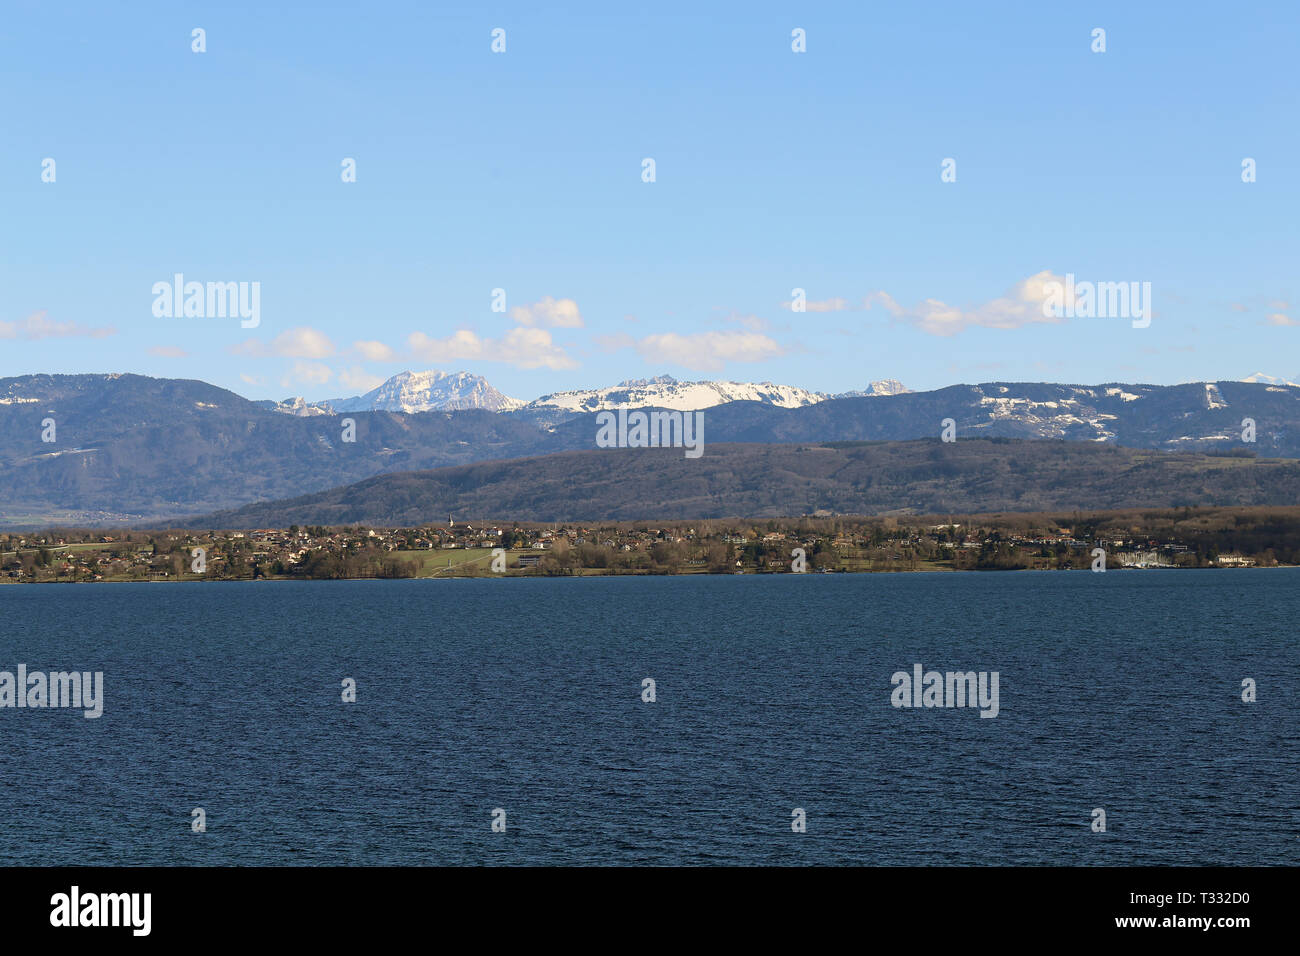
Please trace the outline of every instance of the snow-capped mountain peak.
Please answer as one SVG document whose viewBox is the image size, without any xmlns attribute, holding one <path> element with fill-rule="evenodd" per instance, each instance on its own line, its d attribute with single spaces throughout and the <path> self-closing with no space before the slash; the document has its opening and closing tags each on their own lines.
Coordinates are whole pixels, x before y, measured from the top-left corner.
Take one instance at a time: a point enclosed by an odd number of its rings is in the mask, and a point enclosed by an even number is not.
<svg viewBox="0 0 1300 956">
<path fill-rule="evenodd" d="M 834 398 L 869 397 L 896 395 L 908 393 L 910 390 L 897 380 L 893 379 L 871 381 L 867 389 L 846 392 L 835 395 Z"/>
<path fill-rule="evenodd" d="M 393 376 L 371 391 L 351 398 L 331 399 L 326 403 L 338 412 L 377 410 L 413 413 L 435 410 L 485 409 L 492 411 L 506 411 L 521 407 L 524 403 L 501 393 L 487 382 L 485 378 L 466 372 L 447 373 L 435 370 L 418 372 L 406 371 Z"/>
<path fill-rule="evenodd" d="M 557 413 L 576 414 L 627 407 L 654 407 L 681 410 L 697 410 L 737 401 L 752 401 L 783 408 L 800 408 L 834 398 L 895 395 L 909 391 L 900 382 L 891 379 L 871 382 L 867 389 L 835 395 L 772 382 L 698 381 L 682 382 L 668 375 L 622 381 L 614 386 L 553 392 L 527 403 L 502 394 L 483 377 L 466 372 L 428 371 L 399 373 L 365 394 L 312 403 L 296 398 L 262 403 L 265 407 L 290 415 L 305 416 L 377 410 L 409 413 L 477 409 L 505 412 L 523 409 L 542 412 L 546 417 Z"/>
<path fill-rule="evenodd" d="M 1281 386 L 1300 387 L 1300 376 L 1290 379 L 1268 375 L 1261 372 L 1257 372 L 1242 379 L 1241 382 Z"/>
</svg>

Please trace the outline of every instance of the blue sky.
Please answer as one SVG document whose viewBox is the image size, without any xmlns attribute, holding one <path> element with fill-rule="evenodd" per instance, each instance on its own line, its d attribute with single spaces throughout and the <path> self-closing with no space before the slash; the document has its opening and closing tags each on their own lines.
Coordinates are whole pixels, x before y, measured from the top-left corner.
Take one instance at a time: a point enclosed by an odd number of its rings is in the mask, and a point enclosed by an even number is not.
<svg viewBox="0 0 1300 956">
<path fill-rule="evenodd" d="M 203 379 L 255 398 L 350 396 L 405 368 L 474 371 L 518 398 L 654 375 L 772 381 L 836 392 L 895 377 L 916 390 L 989 380 L 1165 383 L 1266 374 L 1300 377 L 1298 249 L 1300 7 L 1294 3 L 734 4 L 563 5 L 563 12 L 533 4 L 63 4 L 9 2 L 0 35 L 0 376 L 45 372 L 124 372 Z M 1151 283 L 1154 319 L 1143 329 L 1120 317 L 1045 321 L 1026 281 L 1042 276 Z M 155 317 L 153 285 L 178 273 L 194 282 L 260 282 L 260 325 L 248 330 L 232 317 Z M 789 309 L 793 288 L 806 289 L 808 312 Z M 792 29 L 806 30 L 806 53 L 791 52 Z M 341 162 L 356 159 L 357 182 L 341 182 Z M 206 30 L 206 53 L 191 51 L 193 28 Z M 506 52 L 492 53 L 492 29 L 505 29 Z M 1257 182 L 1242 182 L 1244 158 L 1256 160 Z M 940 181 L 944 159 L 956 160 L 956 182 Z M 1096 27 L 1106 29 L 1106 52 L 1091 51 Z M 43 159 L 55 159 L 55 182 L 42 182 Z M 655 182 L 641 180 L 645 157 L 655 159 Z M 491 310 L 496 288 L 505 289 L 506 312 Z"/>
</svg>

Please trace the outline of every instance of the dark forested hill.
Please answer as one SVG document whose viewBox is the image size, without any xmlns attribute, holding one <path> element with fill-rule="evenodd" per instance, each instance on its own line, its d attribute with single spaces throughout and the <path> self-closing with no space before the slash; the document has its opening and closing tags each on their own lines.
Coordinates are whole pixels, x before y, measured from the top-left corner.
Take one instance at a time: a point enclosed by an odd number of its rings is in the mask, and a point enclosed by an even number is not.
<svg viewBox="0 0 1300 956">
<path fill-rule="evenodd" d="M 180 523 L 184 526 L 211 528 L 283 527 L 292 524 L 353 524 L 409 526 L 443 520 L 448 513 L 469 518 L 540 521 L 790 516 L 823 510 L 853 514 L 1023 511 L 1205 505 L 1277 505 L 1300 501 L 1300 461 L 1150 452 L 1097 444 L 1003 439 L 971 439 L 948 444 L 933 439 L 913 442 L 769 445 L 739 444 L 710 445 L 701 459 L 687 459 L 677 449 L 616 449 L 562 453 L 543 457 L 380 476 L 330 491 L 228 511 Z"/>
</svg>

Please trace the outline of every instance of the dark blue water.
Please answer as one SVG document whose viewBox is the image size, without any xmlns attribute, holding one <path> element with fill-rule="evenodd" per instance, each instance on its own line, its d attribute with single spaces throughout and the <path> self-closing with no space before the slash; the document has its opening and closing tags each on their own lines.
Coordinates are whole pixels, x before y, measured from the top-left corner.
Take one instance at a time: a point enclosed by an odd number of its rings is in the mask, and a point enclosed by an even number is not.
<svg viewBox="0 0 1300 956">
<path fill-rule="evenodd" d="M 106 705 L 97 721 L 68 710 L 0 709 L 0 862 L 7 864 L 741 864 L 1300 864 L 1299 570 L 1276 570 L 854 575 L 0 587 L 0 669 L 103 670 Z M 893 709 L 890 676 L 917 663 L 939 670 L 999 671 L 1000 716 L 986 720 L 970 709 Z M 1242 678 L 1258 681 L 1258 703 L 1241 702 Z M 191 833 L 190 810 L 205 808 L 208 832 Z M 357 703 L 340 701 L 342 678 L 357 680 Z M 657 703 L 640 701 L 642 678 L 657 680 Z M 791 832 L 792 808 L 807 810 L 807 833 Z M 1108 833 L 1090 831 L 1092 809 L 1105 808 Z M 491 811 L 506 809 L 507 832 L 491 832 Z"/>
</svg>

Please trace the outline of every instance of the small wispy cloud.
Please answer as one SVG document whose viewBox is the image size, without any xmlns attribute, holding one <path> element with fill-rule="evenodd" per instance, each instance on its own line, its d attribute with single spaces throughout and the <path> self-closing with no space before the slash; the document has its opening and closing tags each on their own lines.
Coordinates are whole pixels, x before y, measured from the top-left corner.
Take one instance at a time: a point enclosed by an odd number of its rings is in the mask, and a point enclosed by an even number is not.
<svg viewBox="0 0 1300 956">
<path fill-rule="evenodd" d="M 482 361 L 509 364 L 522 369 L 545 368 L 555 370 L 574 368 L 579 364 L 554 342 L 549 331 L 539 328 L 516 327 L 498 339 L 481 337 L 471 330 L 463 329 L 443 338 L 434 338 L 417 331 L 408 337 L 408 344 L 413 354 L 420 359 L 437 364 L 454 361 Z"/>
<path fill-rule="evenodd" d="M 189 357 L 189 352 L 177 346 L 152 346 L 147 351 L 148 355 L 167 358 L 184 358 Z"/>
<path fill-rule="evenodd" d="M 770 323 L 765 319 L 753 314 L 744 314 L 734 311 L 721 319 L 723 323 L 740 326 L 754 332 L 763 332 L 769 329 Z"/>
<path fill-rule="evenodd" d="M 520 325 L 532 327 L 567 328 L 581 328 L 585 324 L 576 301 L 570 298 L 557 299 L 547 296 L 539 301 L 530 305 L 513 307 L 510 311 L 510 317 Z"/>
<path fill-rule="evenodd" d="M 1018 283 L 1005 295 L 974 307 L 964 308 L 949 305 L 938 299 L 928 298 L 911 307 L 904 307 L 885 291 L 878 291 L 866 297 L 864 304 L 869 309 L 877 303 L 897 319 L 911 324 L 930 335 L 950 336 L 971 327 L 1010 329 L 1036 324 L 1058 324 L 1062 319 L 1045 313 L 1043 307 L 1050 297 L 1049 285 L 1056 283 L 1064 288 L 1066 279 L 1045 270 Z"/>
<path fill-rule="evenodd" d="M 53 322 L 48 317 L 48 310 L 40 310 L 19 321 L 0 321 L 0 339 L 38 340 L 52 338 L 70 338 L 75 337 L 102 338 L 116 334 L 117 330 L 111 327 L 86 327 L 74 322 Z"/>
<path fill-rule="evenodd" d="M 370 340 L 368 341 L 355 341 L 352 346 L 352 351 L 362 359 L 368 361 L 381 361 L 385 362 L 397 360 L 397 352 L 383 342 Z"/>
<path fill-rule="evenodd" d="M 803 310 L 807 312 L 822 313 L 845 311 L 853 308 L 849 300 L 839 297 L 820 300 L 805 300 L 803 304 Z M 793 310 L 794 300 L 781 302 L 781 308 L 788 310 Z"/>
<path fill-rule="evenodd" d="M 333 373 L 331 369 L 323 364 L 315 362 L 295 361 L 291 369 L 281 380 L 281 387 L 289 388 L 299 384 L 320 385 L 327 383 L 332 379 Z"/>
<path fill-rule="evenodd" d="M 785 351 L 781 345 L 767 335 L 748 331 L 711 331 L 691 334 L 667 333 L 651 335 L 636 341 L 634 348 L 642 358 L 653 363 L 674 363 L 693 370 L 710 371 L 720 370 L 729 362 L 758 362 L 781 356 Z"/>
<path fill-rule="evenodd" d="M 257 339 L 250 339 L 230 347 L 230 353 L 256 358 L 281 357 L 304 359 L 319 359 L 326 358 L 334 354 L 336 350 L 331 340 L 324 333 L 310 327 L 300 326 L 286 331 L 275 337 L 269 344 Z"/>
<path fill-rule="evenodd" d="M 337 374 L 339 382 L 348 388 L 362 393 L 370 391 L 386 380 L 382 377 L 373 375 L 358 367 L 354 366 L 346 369 L 340 369 Z"/>
</svg>

